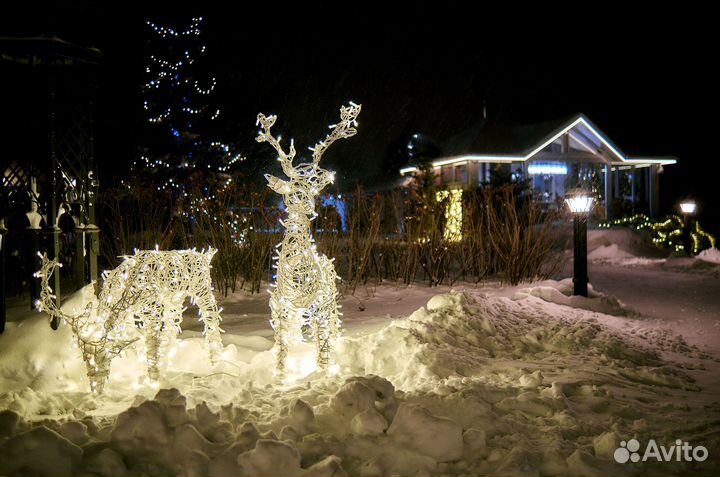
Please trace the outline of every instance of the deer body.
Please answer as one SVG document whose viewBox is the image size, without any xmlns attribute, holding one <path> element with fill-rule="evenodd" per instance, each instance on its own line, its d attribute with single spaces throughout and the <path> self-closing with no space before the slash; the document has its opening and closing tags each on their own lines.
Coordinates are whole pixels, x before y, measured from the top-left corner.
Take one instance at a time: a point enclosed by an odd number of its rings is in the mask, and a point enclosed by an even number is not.
<svg viewBox="0 0 720 477">
<path fill-rule="evenodd" d="M 310 232 L 311 221 L 316 217 L 315 200 L 324 187 L 334 181 L 334 173 L 320 168 L 318 164 L 325 150 L 337 139 L 350 137 L 356 134 L 356 118 L 360 111 L 360 106 L 352 104 L 341 108 L 341 121 L 325 139 L 311 148 L 314 157 L 311 162 L 294 165 L 295 148 L 291 141 L 289 153 L 284 152 L 277 139 L 271 135 L 270 129 L 276 120 L 275 116 L 258 115 L 258 122 L 262 128 L 257 138 L 257 142 L 268 142 L 277 150 L 283 171 L 289 180 L 279 179 L 269 174 L 265 176 L 271 189 L 283 197 L 288 217 L 282 222 L 285 229 L 283 241 L 277 246 L 276 272 L 270 299 L 271 321 L 275 336 L 275 347 L 276 373 L 281 379 L 286 376 L 289 349 L 310 335 L 316 346 L 316 365 L 325 370 L 330 364 L 333 341 L 340 335 L 340 314 L 337 302 L 337 276 L 332 261 L 325 256 L 317 253 L 315 244 Z"/>
<path fill-rule="evenodd" d="M 103 285 L 99 295 L 82 310 L 75 310 L 69 314 L 62 311 L 55 305 L 48 279 L 59 265 L 56 260 L 50 261 L 43 255 L 42 268 L 36 275 L 42 278 L 40 304 L 42 309 L 55 318 L 60 318 L 70 325 L 87 367 L 92 392 L 100 393 L 109 376 L 111 360 L 141 337 L 144 341 L 148 378 L 156 380 L 166 362 L 168 345 L 181 330 L 183 304 L 188 297 L 198 307 L 200 319 L 205 325 L 204 333 L 211 361 L 215 362 L 222 347 L 219 310 L 212 292 L 210 272 L 210 261 L 217 250 L 211 249 L 206 252 L 192 250 L 170 251 L 136 251 L 135 255 L 125 257 L 119 266 L 103 274 Z"/>
</svg>

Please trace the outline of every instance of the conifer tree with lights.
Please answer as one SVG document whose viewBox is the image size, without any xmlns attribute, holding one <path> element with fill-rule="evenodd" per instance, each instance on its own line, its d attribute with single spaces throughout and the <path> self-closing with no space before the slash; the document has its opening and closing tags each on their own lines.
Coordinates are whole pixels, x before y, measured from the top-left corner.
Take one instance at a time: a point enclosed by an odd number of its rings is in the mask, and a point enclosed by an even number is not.
<svg viewBox="0 0 720 477">
<path fill-rule="evenodd" d="M 203 43 L 203 17 L 194 17 L 185 29 L 162 24 L 150 20 L 146 21 L 149 36 L 145 69 L 145 82 L 142 88 L 143 104 L 146 125 L 140 157 L 132 166 L 132 180 L 145 185 L 151 185 L 155 190 L 168 192 L 173 198 L 186 197 L 192 178 L 202 181 L 207 196 L 212 196 L 213 190 L 226 184 L 230 174 L 244 157 L 235 152 L 233 147 L 219 139 L 221 109 L 217 106 L 215 97 L 217 80 L 210 72 L 206 47 Z"/>
</svg>

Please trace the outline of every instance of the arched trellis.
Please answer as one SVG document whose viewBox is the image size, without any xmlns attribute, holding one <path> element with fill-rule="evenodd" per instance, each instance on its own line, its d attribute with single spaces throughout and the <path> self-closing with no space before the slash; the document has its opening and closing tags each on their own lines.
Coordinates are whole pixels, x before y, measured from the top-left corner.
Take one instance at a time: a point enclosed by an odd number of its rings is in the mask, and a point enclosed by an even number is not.
<svg viewBox="0 0 720 477">
<path fill-rule="evenodd" d="M 4 78 L 12 86 L 0 92 L 4 104 L 15 113 L 1 125 L 10 138 L 9 153 L 0 156 L 0 170 L 3 174 L 0 186 L 0 303 L 0 332 L 4 330 L 6 302 L 5 271 L 8 248 L 14 244 L 18 248 L 11 252 L 23 255 L 22 272 L 30 286 L 31 308 L 40 294 L 37 279 L 32 275 L 39 267 L 37 252 L 46 249 L 52 257 L 59 257 L 61 234 L 59 220 L 64 213 L 72 217 L 75 242 L 73 272 L 75 285 L 79 286 L 97 278 L 97 256 L 99 248 L 99 230 L 95 223 L 95 202 L 98 185 L 94 146 L 94 109 L 97 71 L 101 56 L 100 50 L 78 46 L 55 37 L 18 38 L 0 37 L 0 62 L 3 66 Z M 23 209 L 27 217 L 26 223 L 16 223 L 15 229 L 8 227 L 8 219 Z M 60 299 L 60 274 L 53 278 L 58 304 Z M 20 272 L 11 268 L 11 274 Z"/>
</svg>

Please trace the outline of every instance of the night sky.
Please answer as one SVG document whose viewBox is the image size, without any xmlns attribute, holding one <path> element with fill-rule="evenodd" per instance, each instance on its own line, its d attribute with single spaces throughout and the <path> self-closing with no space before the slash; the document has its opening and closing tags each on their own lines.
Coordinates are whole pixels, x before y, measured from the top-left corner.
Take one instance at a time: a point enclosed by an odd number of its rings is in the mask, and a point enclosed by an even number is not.
<svg viewBox="0 0 720 477">
<path fill-rule="evenodd" d="M 273 162 L 273 152 L 254 144 L 256 112 L 278 113 L 276 129 L 303 146 L 316 142 L 336 118 L 339 105 L 350 99 L 363 105 L 358 136 L 335 146 L 325 158 L 347 184 L 360 180 L 369 185 L 388 175 L 388 157 L 410 134 L 420 133 L 440 144 L 480 119 L 485 104 L 491 117 L 501 115 L 519 122 L 540 121 L 583 112 L 628 155 L 677 155 L 680 164 L 666 167 L 661 179 L 662 206 L 666 212 L 682 197 L 690 193 L 700 200 L 703 223 L 720 234 L 720 217 L 715 196 L 720 169 L 714 150 L 715 125 L 710 115 L 717 105 L 714 41 L 710 16 L 699 11 L 647 10 L 635 13 L 597 3 L 592 10 L 526 10 L 520 5 L 503 13 L 447 2 L 426 6 L 385 2 L 323 3 L 314 7 L 285 7 L 278 3 L 256 4 L 225 9 L 205 3 L 192 10 L 109 6 L 80 3 L 2 15 L 0 36 L 35 36 L 52 32 L 63 39 L 103 50 L 99 87 L 97 149 L 101 180 L 123 172 L 137 153 L 135 148 L 143 123 L 140 89 L 143 79 L 144 45 L 149 33 L 144 19 L 183 27 L 193 15 L 202 15 L 210 65 L 218 79 L 217 98 L 223 110 L 222 136 L 247 148 L 257 169 Z"/>
</svg>

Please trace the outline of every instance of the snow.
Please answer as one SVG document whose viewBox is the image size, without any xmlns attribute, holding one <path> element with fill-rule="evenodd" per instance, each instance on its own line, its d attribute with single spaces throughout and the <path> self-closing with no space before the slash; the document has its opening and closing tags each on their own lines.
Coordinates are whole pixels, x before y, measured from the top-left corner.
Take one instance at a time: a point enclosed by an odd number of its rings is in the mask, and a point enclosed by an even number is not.
<svg viewBox="0 0 720 477">
<path fill-rule="evenodd" d="M 704 250 L 699 253 L 696 258 L 699 260 L 707 262 L 716 264 L 720 264 L 720 251 L 716 248 L 711 248 Z"/>
<path fill-rule="evenodd" d="M 439 462 L 457 461 L 462 457 L 464 445 L 462 431 L 462 427 L 451 419 L 435 416 L 426 408 L 418 404 L 402 403 L 387 433 L 396 445 L 414 450 L 420 454 L 430 457 Z"/>
<path fill-rule="evenodd" d="M 215 367 L 207 360 L 199 325 L 184 331 L 165 374 L 157 384 L 144 381 L 144 366 L 132 351 L 116 359 L 104 395 L 90 396 L 85 370 L 66 326 L 52 332 L 45 317 L 36 313 L 10 322 L 0 341 L 0 475 L 156 475 L 211 476 L 246 475 L 290 476 L 489 475 L 638 475 L 644 473 L 676 474 L 717 469 L 719 452 L 720 388 L 717 378 L 720 369 L 718 277 L 689 267 L 674 269 L 659 263 L 591 261 L 589 297 L 573 297 L 571 280 L 550 280 L 506 288 L 494 283 L 435 288 L 383 286 L 365 289 L 362 296 L 344 299 L 344 335 L 337 347 L 338 374 L 329 376 L 312 373 L 288 386 L 274 383 L 267 296 L 236 294 L 222 304 L 226 312 L 223 357 Z M 710 458 L 703 463 L 657 463 L 617 464 L 612 456 L 620 441 L 632 438 L 670 443 L 677 439 L 707 446 Z M 595 249 L 616 245 L 630 255 L 628 236 L 612 243 L 612 235 L 597 237 Z M 296 359 L 301 363 L 315 352 L 309 345 Z M 63 306 L 77 306 L 82 297 L 75 297 Z"/>
<path fill-rule="evenodd" d="M 653 248 L 637 233 L 626 228 L 617 228 L 613 229 L 588 230 L 588 261 L 613 264 L 626 267 L 631 266 L 640 266 L 661 263 L 665 261 L 661 251 Z"/>
</svg>

